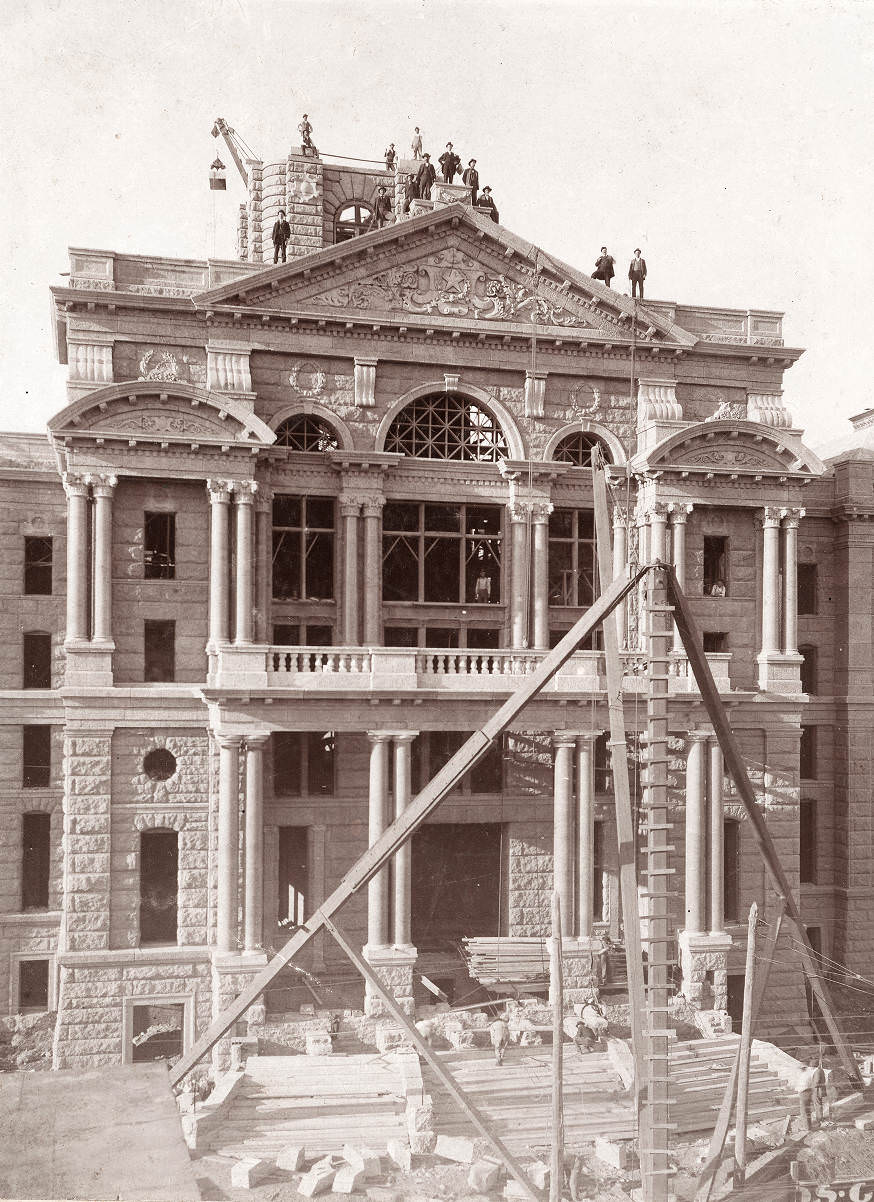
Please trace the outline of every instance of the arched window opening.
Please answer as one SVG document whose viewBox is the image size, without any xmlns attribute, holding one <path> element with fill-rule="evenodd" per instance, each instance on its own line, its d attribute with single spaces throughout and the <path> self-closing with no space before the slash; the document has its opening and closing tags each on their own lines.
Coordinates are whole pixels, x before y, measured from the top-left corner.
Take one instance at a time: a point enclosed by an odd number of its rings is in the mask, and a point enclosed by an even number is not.
<svg viewBox="0 0 874 1202">
<path fill-rule="evenodd" d="M 421 458 L 486 463 L 494 463 L 509 457 L 508 446 L 502 430 L 493 417 L 477 403 L 459 395 L 443 392 L 417 398 L 406 405 L 391 424 L 385 442 L 385 451 Z"/>
<path fill-rule="evenodd" d="M 613 462 L 612 452 L 607 442 L 597 434 L 580 431 L 576 431 L 564 437 L 554 450 L 553 459 L 562 462 L 567 462 L 579 467 L 591 467 L 591 452 L 594 447 L 600 447 L 605 462 L 609 464 Z"/>
<path fill-rule="evenodd" d="M 328 422 L 309 414 L 298 414 L 283 421 L 276 429 L 276 446 L 283 446 L 295 451 L 310 452 L 323 452 L 334 449 L 339 449 L 340 443 L 336 432 Z"/>
<path fill-rule="evenodd" d="M 342 205 L 337 211 L 334 224 L 334 242 L 339 243 L 353 238 L 362 234 L 366 231 L 372 212 L 371 206 L 361 201 L 353 201 Z"/>
</svg>

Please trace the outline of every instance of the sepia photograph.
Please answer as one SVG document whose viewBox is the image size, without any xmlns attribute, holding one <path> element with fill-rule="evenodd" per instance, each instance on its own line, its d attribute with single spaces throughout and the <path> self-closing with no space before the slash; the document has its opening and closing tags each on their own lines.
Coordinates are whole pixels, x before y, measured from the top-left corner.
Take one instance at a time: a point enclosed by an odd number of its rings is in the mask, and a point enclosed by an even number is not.
<svg viewBox="0 0 874 1202">
<path fill-rule="evenodd" d="M 5 117 L 0 192 L 0 946 L 0 1198 L 98 1202 L 500 1202 L 872 1202 L 874 1188 L 874 293 L 870 284 L 874 6 L 861 0 L 7 0 L 0 12 L 0 102 Z"/>
</svg>

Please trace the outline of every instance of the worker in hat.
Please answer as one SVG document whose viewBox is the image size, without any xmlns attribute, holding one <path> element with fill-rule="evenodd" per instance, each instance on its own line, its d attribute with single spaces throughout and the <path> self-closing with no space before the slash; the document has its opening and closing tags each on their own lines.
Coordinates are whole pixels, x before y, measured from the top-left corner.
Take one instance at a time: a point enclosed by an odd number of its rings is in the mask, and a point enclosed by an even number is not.
<svg viewBox="0 0 874 1202">
<path fill-rule="evenodd" d="M 445 151 L 438 160 L 442 169 L 443 177 L 444 182 L 452 183 L 455 175 L 461 170 L 461 161 L 459 156 L 454 152 L 452 142 L 447 142 Z"/>
<path fill-rule="evenodd" d="M 608 254 L 606 246 L 602 246 L 600 255 L 596 262 L 595 268 L 592 273 L 592 278 L 603 281 L 610 288 L 612 279 L 615 274 L 615 261 L 614 257 Z"/>
<path fill-rule="evenodd" d="M 308 115 L 304 112 L 302 120 L 298 125 L 298 129 L 301 136 L 301 147 L 302 151 L 305 155 L 311 151 L 313 155 L 317 155 L 317 150 L 312 140 L 312 127 L 308 119 Z"/>
<path fill-rule="evenodd" d="M 291 235 L 290 226 L 286 219 L 285 211 L 280 210 L 277 221 L 274 224 L 272 232 L 272 239 L 274 246 L 274 263 L 278 263 L 280 252 L 282 261 L 286 263 L 286 247 Z"/>
<path fill-rule="evenodd" d="M 628 277 L 631 282 L 632 298 L 636 297 L 638 290 L 640 299 L 644 298 L 644 282 L 647 272 L 646 262 L 642 257 L 642 253 L 640 248 L 636 248 L 629 268 Z"/>
<path fill-rule="evenodd" d="M 479 182 L 479 176 L 476 167 L 477 159 L 471 159 L 462 176 L 463 181 L 470 189 L 471 195 L 471 199 L 470 203 L 475 206 L 477 201 Z"/>
<path fill-rule="evenodd" d="M 422 163 L 417 174 L 416 180 L 418 196 L 422 199 L 430 200 L 431 196 L 431 188 L 436 179 L 436 170 L 430 160 L 430 154 L 425 151 Z"/>
<path fill-rule="evenodd" d="M 373 210 L 367 229 L 379 229 L 388 223 L 392 213 L 392 204 L 385 185 L 379 184 Z"/>
<path fill-rule="evenodd" d="M 492 221 L 497 223 L 499 219 L 498 211 L 491 193 L 491 186 L 485 186 L 476 203 L 476 207 L 480 210 L 484 210 L 488 212 Z"/>
</svg>

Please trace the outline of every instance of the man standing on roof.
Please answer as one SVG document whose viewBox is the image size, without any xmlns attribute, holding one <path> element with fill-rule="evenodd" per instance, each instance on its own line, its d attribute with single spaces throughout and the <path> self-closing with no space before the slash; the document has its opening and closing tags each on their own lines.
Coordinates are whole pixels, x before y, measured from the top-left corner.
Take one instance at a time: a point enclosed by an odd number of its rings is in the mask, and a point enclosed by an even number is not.
<svg viewBox="0 0 874 1202">
<path fill-rule="evenodd" d="M 419 127 L 415 127 L 411 143 L 412 156 L 414 160 L 422 159 L 422 137 L 420 133 Z"/>
<path fill-rule="evenodd" d="M 492 196 L 490 186 L 485 186 L 476 203 L 476 209 L 487 212 L 493 221 L 497 223 L 499 219 L 498 211 Z"/>
<path fill-rule="evenodd" d="M 374 204 L 374 209 L 368 225 L 368 230 L 381 228 L 388 223 L 392 210 L 391 200 L 384 185 L 380 184 Z"/>
<path fill-rule="evenodd" d="M 312 131 L 312 127 L 308 119 L 308 115 L 304 112 L 302 120 L 298 127 L 299 132 L 301 136 L 301 147 L 304 154 L 312 151 L 313 155 L 317 155 L 317 150 L 311 138 Z"/>
<path fill-rule="evenodd" d="M 462 176 L 463 182 L 470 188 L 471 196 L 471 204 L 476 206 L 479 183 L 479 176 L 476 167 L 476 159 L 471 159 Z"/>
<path fill-rule="evenodd" d="M 387 170 L 393 170 L 395 164 L 396 156 L 395 144 L 392 142 L 388 148 L 386 149 L 384 154 L 386 167 Z"/>
<path fill-rule="evenodd" d="M 430 160 L 430 154 L 426 152 L 424 155 L 424 159 L 416 177 L 416 181 L 418 196 L 422 199 L 430 200 L 431 196 L 431 187 L 436 180 L 436 171 Z"/>
<path fill-rule="evenodd" d="M 615 273 L 615 261 L 613 257 L 607 253 L 607 246 L 602 246 L 600 255 L 596 263 L 595 268 L 592 273 L 592 278 L 602 280 L 608 288 L 611 287 L 611 281 Z"/>
<path fill-rule="evenodd" d="M 277 263 L 281 252 L 282 263 L 286 263 L 286 245 L 290 238 L 291 231 L 289 224 L 286 219 L 285 211 L 280 210 L 278 218 L 273 227 L 272 234 L 272 239 L 274 246 L 274 263 Z"/>
<path fill-rule="evenodd" d="M 444 182 L 452 183 L 455 175 L 461 170 L 461 161 L 459 156 L 454 152 L 452 142 L 447 142 L 445 151 L 438 160 L 442 168 L 443 178 Z"/>
<path fill-rule="evenodd" d="M 644 282 L 647 273 L 646 262 L 642 257 L 640 248 L 636 248 L 629 268 L 628 277 L 631 282 L 632 294 L 632 298 L 636 297 L 638 288 L 640 300 L 644 298 Z"/>
</svg>

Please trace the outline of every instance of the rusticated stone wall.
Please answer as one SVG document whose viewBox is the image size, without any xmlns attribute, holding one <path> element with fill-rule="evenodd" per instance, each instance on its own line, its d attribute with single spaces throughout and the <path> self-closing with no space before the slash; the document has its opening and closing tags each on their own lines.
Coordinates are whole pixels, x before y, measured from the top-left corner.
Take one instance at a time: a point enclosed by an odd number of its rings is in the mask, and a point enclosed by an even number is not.
<svg viewBox="0 0 874 1202">
<path fill-rule="evenodd" d="M 66 889 L 63 906 L 64 948 L 73 951 L 94 951 L 109 948 L 111 876 L 110 816 L 112 732 L 68 732 L 65 743 L 65 819 Z"/>
</svg>

